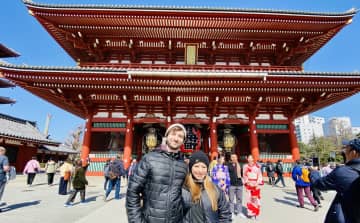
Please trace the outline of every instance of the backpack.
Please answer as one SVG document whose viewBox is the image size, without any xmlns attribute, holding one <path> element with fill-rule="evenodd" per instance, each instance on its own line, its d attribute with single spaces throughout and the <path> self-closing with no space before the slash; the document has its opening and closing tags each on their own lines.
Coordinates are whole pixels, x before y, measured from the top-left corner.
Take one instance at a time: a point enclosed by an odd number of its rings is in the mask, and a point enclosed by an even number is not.
<svg viewBox="0 0 360 223">
<path fill-rule="evenodd" d="M 117 161 L 119 162 L 111 162 L 109 166 L 109 178 L 111 179 L 115 179 L 116 177 L 125 176 L 126 174 L 126 172 L 124 168 L 123 163 L 122 161 Z"/>
<path fill-rule="evenodd" d="M 268 168 L 267 171 L 269 172 L 273 172 L 274 171 L 274 167 L 273 164 L 270 163 L 267 167 Z"/>
<path fill-rule="evenodd" d="M 116 172 L 116 167 L 113 163 L 109 163 L 111 164 L 108 166 L 108 177 L 112 180 L 118 177 L 117 170 Z"/>
<path fill-rule="evenodd" d="M 8 180 L 14 180 L 16 177 L 16 168 L 14 166 L 10 166 L 10 168 L 8 172 Z"/>
<path fill-rule="evenodd" d="M 302 167 L 301 169 L 302 173 L 301 178 L 305 183 L 310 183 L 310 179 L 309 177 L 310 173 L 308 168 L 306 167 Z"/>
<path fill-rule="evenodd" d="M 283 173 L 283 169 L 282 164 L 278 163 L 277 164 L 275 168 L 275 172 L 279 173 Z"/>
</svg>

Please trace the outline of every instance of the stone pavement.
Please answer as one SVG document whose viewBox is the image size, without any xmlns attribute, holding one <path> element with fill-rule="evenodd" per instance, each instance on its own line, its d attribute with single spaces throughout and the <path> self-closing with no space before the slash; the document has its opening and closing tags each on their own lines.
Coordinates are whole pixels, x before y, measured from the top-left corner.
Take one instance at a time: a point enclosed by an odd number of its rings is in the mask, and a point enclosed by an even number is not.
<svg viewBox="0 0 360 223">
<path fill-rule="evenodd" d="M 109 196 L 109 201 L 104 202 L 103 177 L 88 177 L 89 184 L 86 195 L 86 204 L 79 204 L 79 194 L 73 207 L 63 207 L 64 203 L 69 196 L 57 195 L 58 185 L 50 186 L 46 184 L 46 174 L 38 174 L 32 187 L 26 187 L 26 177 L 22 175 L 18 175 L 15 181 L 10 181 L 6 186 L 3 201 L 8 204 L 1 206 L 0 223 L 37 223 L 41 222 L 58 223 L 97 223 L 103 221 L 107 223 L 127 223 L 126 211 L 124 206 L 125 198 L 118 200 L 114 200 L 114 191 Z M 323 206 L 318 212 L 314 212 L 312 207 L 309 202 L 305 198 L 305 208 L 301 209 L 296 207 L 297 203 L 297 199 L 294 185 L 291 180 L 287 180 L 287 187 L 283 188 L 264 185 L 262 192 L 262 204 L 261 213 L 259 219 L 255 221 L 238 217 L 235 221 L 236 223 L 245 222 L 278 223 L 302 223 L 306 222 L 311 223 L 323 222 L 324 217 L 331 201 L 336 193 L 332 192 L 324 193 L 325 200 L 323 202 Z M 121 194 L 125 195 L 126 186 L 123 184 L 121 188 Z M 55 176 L 55 182 L 58 182 L 59 176 Z"/>
</svg>

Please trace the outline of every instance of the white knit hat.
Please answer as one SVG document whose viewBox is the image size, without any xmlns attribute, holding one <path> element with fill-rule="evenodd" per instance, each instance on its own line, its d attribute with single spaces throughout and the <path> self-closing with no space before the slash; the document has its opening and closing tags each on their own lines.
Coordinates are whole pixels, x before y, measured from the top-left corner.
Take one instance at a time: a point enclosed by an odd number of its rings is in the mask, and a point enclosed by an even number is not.
<svg viewBox="0 0 360 223">
<path fill-rule="evenodd" d="M 184 126 L 182 124 L 176 123 L 177 124 L 173 124 L 168 127 L 165 133 L 165 136 L 166 138 L 172 128 L 177 127 L 181 129 L 184 133 L 184 140 L 186 137 L 186 130 Z"/>
</svg>

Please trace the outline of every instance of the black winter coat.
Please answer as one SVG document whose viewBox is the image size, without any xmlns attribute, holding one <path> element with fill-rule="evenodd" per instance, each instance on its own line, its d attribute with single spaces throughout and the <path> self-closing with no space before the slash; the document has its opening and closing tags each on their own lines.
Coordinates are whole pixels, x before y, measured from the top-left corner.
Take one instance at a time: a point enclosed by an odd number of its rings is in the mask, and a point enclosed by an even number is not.
<svg viewBox="0 0 360 223">
<path fill-rule="evenodd" d="M 230 179 L 230 185 L 233 186 L 241 186 L 243 185 L 242 180 L 241 178 L 238 178 L 237 173 L 236 167 L 234 167 L 232 163 L 228 163 L 227 165 L 228 167 Z M 240 165 L 239 162 L 238 165 Z"/>
<path fill-rule="evenodd" d="M 230 211 L 229 204 L 226 199 L 224 192 L 216 185 L 214 184 L 215 187 L 217 191 L 218 197 L 218 209 L 217 211 L 213 211 L 212 209 L 210 200 L 206 191 L 202 189 L 201 196 L 201 205 L 204 211 L 204 215 L 205 221 L 204 223 L 225 223 L 232 222 L 232 215 Z M 191 207 L 193 203 L 192 204 L 192 199 L 190 191 L 185 187 L 184 187 L 182 191 L 182 194 L 184 202 L 185 215 L 183 221 L 183 223 L 192 223 Z"/>
<path fill-rule="evenodd" d="M 152 223 L 176 223 L 181 222 L 183 215 L 183 204 L 181 194 L 182 187 L 187 173 L 187 166 L 181 158 L 179 153 L 171 153 L 160 150 L 156 150 L 145 155 L 139 163 L 132 177 L 130 178 L 126 197 L 126 204 L 128 219 L 128 223 L 143 223 L 147 222 Z"/>
<path fill-rule="evenodd" d="M 346 223 L 342 207 L 343 199 L 345 194 L 349 189 L 354 180 L 356 180 L 359 174 L 355 169 L 360 169 L 360 158 L 349 161 L 344 166 L 338 167 L 334 169 L 331 173 L 326 176 L 316 180 L 312 186 L 318 189 L 323 190 L 336 190 L 337 193 L 329 209 L 325 219 L 325 223 Z"/>
<path fill-rule="evenodd" d="M 360 223 L 360 196 L 360 189 L 359 191 L 360 185 L 360 176 L 352 183 L 352 184 L 348 192 L 345 194 L 343 202 L 343 208 L 344 214 L 346 217 L 346 223 Z M 360 170 L 359 169 L 359 173 L 360 175 Z"/>
</svg>

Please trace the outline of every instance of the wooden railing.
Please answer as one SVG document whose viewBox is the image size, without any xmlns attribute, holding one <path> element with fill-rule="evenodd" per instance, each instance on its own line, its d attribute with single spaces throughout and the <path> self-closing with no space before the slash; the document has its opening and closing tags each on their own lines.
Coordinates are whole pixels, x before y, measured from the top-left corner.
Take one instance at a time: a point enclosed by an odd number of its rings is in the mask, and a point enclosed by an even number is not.
<svg viewBox="0 0 360 223">
<path fill-rule="evenodd" d="M 240 70 L 251 71 L 303 71 L 302 67 L 298 66 L 262 66 L 240 65 L 195 65 L 173 64 L 147 64 L 131 63 L 127 64 L 115 63 L 81 63 L 79 67 L 101 67 L 105 68 L 124 69 L 139 69 L 162 70 L 167 70 L 171 69 L 176 70 L 199 70 L 208 71 L 223 70 L 236 71 Z"/>
</svg>

